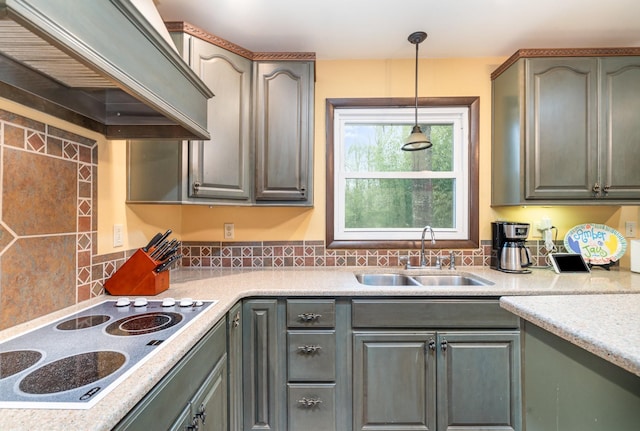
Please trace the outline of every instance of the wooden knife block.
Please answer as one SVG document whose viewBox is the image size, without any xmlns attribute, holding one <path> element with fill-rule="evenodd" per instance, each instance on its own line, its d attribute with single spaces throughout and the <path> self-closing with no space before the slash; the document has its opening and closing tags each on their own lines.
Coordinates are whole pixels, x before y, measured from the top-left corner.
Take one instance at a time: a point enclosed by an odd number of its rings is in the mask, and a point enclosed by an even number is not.
<svg viewBox="0 0 640 431">
<path fill-rule="evenodd" d="M 138 249 L 104 284 L 105 289 L 112 295 L 117 296 L 122 296 L 126 295 L 135 296 L 145 296 L 156 295 L 168 289 L 169 287 L 169 271 L 165 271 L 158 273 L 154 271 L 159 262 L 156 261 L 141 249 Z"/>
</svg>

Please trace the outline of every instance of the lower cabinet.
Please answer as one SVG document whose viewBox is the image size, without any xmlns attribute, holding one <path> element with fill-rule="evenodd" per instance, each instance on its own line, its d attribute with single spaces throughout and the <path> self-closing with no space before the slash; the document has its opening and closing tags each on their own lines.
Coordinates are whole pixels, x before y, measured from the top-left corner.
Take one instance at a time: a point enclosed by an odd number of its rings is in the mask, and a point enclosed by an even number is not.
<svg viewBox="0 0 640 431">
<path fill-rule="evenodd" d="M 352 300 L 351 317 L 353 336 L 353 430 L 423 430 L 454 431 L 473 430 L 494 431 L 521 430 L 520 360 L 519 321 L 515 316 L 500 308 L 497 298 L 463 299 L 443 299 L 418 298 L 414 299 L 356 299 Z"/>
<path fill-rule="evenodd" d="M 346 431 L 351 429 L 349 368 L 347 364 L 350 350 L 348 336 L 348 301 L 331 299 L 256 299 L 245 301 L 243 310 L 244 324 L 243 356 L 244 360 L 244 430 L 265 430 Z"/>
<path fill-rule="evenodd" d="M 384 430 L 495 431 L 521 431 L 520 347 L 519 320 L 499 307 L 497 299 L 295 299 L 248 299 L 243 305 L 244 430 L 299 430 L 312 431 L 355 430 L 380 431 Z"/>
<path fill-rule="evenodd" d="M 227 329 L 226 318 L 222 320 L 200 340 L 192 350 L 186 355 L 114 429 L 119 430 L 193 430 L 197 426 L 199 430 L 210 430 L 223 431 L 228 429 L 227 402 L 228 397 L 227 362 Z"/>
<path fill-rule="evenodd" d="M 524 419 L 527 431 L 567 430 L 592 431 L 606 430 L 625 431 L 637 431 L 640 426 L 640 376 L 630 372 L 529 322 L 523 322 L 523 356 L 525 387 L 526 413 Z"/>
</svg>

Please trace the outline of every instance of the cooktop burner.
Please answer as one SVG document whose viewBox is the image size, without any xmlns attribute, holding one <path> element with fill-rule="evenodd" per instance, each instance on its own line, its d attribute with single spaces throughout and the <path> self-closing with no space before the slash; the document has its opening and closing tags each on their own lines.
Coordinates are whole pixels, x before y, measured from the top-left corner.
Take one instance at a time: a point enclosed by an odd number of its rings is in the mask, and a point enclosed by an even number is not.
<svg viewBox="0 0 640 431">
<path fill-rule="evenodd" d="M 205 310 L 214 305 L 218 301 L 176 302 L 149 301 L 143 300 L 123 306 L 121 301 L 108 301 L 95 305 L 19 336 L 0 343 L 0 408 L 49 408 L 86 409 L 91 407 L 138 367 L 155 354 L 163 343 L 175 337 Z"/>
<path fill-rule="evenodd" d="M 154 312 L 123 318 L 118 320 L 110 324 L 106 327 L 106 332 L 111 335 L 124 336 L 138 335 L 156 332 L 166 329 L 178 324 L 182 321 L 182 315 L 177 313 L 167 312 Z"/>
</svg>

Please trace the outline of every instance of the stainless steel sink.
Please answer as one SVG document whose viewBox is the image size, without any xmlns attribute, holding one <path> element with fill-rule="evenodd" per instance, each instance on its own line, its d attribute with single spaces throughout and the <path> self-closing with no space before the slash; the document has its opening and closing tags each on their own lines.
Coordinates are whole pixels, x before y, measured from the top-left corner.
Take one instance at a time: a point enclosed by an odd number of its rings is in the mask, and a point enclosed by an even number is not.
<svg viewBox="0 0 640 431">
<path fill-rule="evenodd" d="M 493 283 L 482 279 L 471 276 L 447 274 L 448 275 L 428 275 L 412 276 L 420 285 L 427 286 L 482 286 L 494 284 Z"/>
<path fill-rule="evenodd" d="M 383 273 L 360 273 L 355 275 L 358 282 L 365 285 L 378 286 L 482 286 L 491 285 L 494 283 L 472 275 L 454 274 L 407 275 L 403 274 Z"/>
<path fill-rule="evenodd" d="M 398 274 L 364 273 L 355 275 L 359 283 L 367 285 L 378 286 L 414 286 L 421 285 L 414 278 L 402 274 Z"/>
</svg>

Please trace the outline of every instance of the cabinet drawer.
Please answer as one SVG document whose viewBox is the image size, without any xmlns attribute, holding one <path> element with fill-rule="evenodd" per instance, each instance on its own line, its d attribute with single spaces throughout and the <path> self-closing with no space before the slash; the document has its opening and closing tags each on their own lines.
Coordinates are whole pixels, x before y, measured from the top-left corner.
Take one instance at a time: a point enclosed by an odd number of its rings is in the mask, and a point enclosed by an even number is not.
<svg viewBox="0 0 640 431">
<path fill-rule="evenodd" d="M 363 300 L 352 300 L 352 324 L 354 328 L 396 328 L 400 327 L 415 328 L 517 328 L 519 324 L 518 318 L 514 315 L 500 307 L 498 300 L 460 300 L 436 299 L 414 300 Z"/>
<path fill-rule="evenodd" d="M 335 300 L 323 300 L 295 299 L 293 300 L 287 300 L 287 323 L 288 327 L 306 327 L 333 328 L 335 325 Z"/>
<path fill-rule="evenodd" d="M 335 331 L 316 331 L 300 330 L 296 331 L 290 330 L 287 334 L 288 356 L 288 381 L 326 381 L 330 382 L 335 381 L 336 371 L 335 367 L 336 361 L 336 350 Z"/>
<path fill-rule="evenodd" d="M 335 384 L 317 384 L 313 385 L 299 384 L 288 384 L 288 397 L 289 401 L 288 414 L 288 429 L 293 430 L 316 430 L 331 431 L 336 430 L 335 391 Z"/>
</svg>

